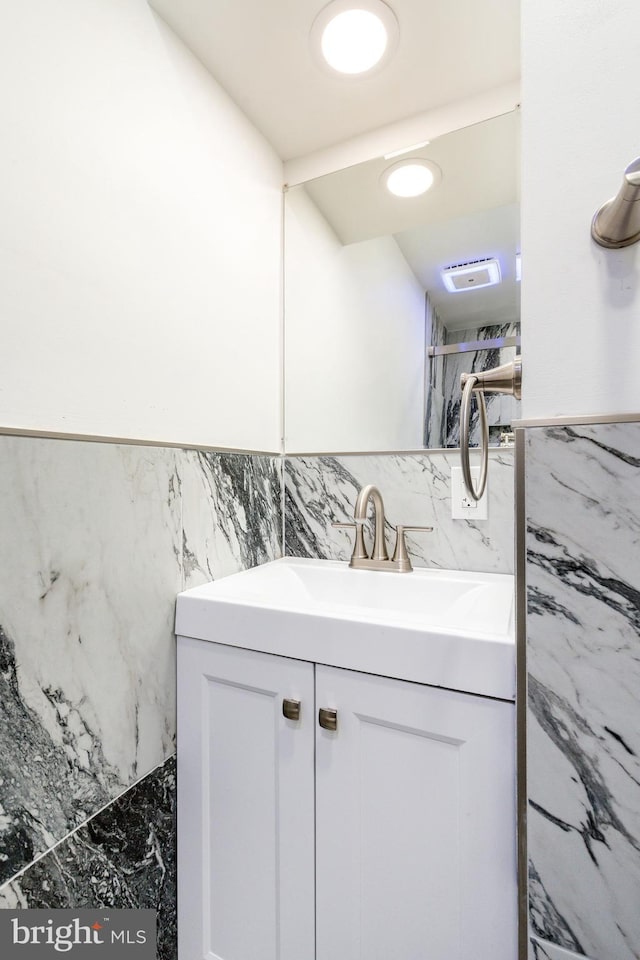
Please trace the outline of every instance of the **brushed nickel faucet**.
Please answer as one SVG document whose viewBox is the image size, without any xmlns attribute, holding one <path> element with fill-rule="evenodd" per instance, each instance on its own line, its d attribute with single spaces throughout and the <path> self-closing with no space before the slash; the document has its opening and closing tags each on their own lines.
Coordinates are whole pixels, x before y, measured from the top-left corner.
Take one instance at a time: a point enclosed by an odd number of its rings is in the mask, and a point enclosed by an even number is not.
<svg viewBox="0 0 640 960">
<path fill-rule="evenodd" d="M 355 528 L 355 540 L 349 566 L 355 569 L 364 569 L 397 572 L 411 572 L 413 568 L 406 548 L 405 531 L 433 531 L 431 526 L 416 526 L 398 525 L 396 529 L 396 541 L 392 559 L 388 555 L 385 536 L 385 518 L 383 498 L 378 488 L 372 484 L 368 484 L 359 491 L 355 506 L 353 522 L 347 523 L 336 522 L 331 525 L 338 528 Z M 364 526 L 367 521 L 367 513 L 369 501 L 373 501 L 374 511 L 374 538 L 372 554 L 368 552 L 364 539 Z"/>
<path fill-rule="evenodd" d="M 371 559 L 376 561 L 385 562 L 389 559 L 386 547 L 385 534 L 385 518 L 383 498 L 376 485 L 370 484 L 365 486 L 359 491 L 354 510 L 354 520 L 356 524 L 356 542 L 359 534 L 363 538 L 363 526 L 367 519 L 367 513 L 369 501 L 373 501 L 374 511 L 374 541 Z"/>
</svg>

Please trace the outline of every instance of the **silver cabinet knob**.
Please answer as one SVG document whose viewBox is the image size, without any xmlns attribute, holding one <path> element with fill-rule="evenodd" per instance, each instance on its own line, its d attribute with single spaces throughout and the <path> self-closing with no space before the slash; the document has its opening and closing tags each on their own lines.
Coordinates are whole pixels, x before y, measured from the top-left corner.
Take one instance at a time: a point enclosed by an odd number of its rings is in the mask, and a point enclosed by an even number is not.
<svg viewBox="0 0 640 960">
<path fill-rule="evenodd" d="M 335 709 L 320 708 L 318 718 L 320 726 L 324 729 L 332 731 L 337 731 L 337 710 Z"/>
<path fill-rule="evenodd" d="M 301 701 L 290 699 L 283 699 L 282 710 L 284 717 L 290 720 L 298 721 L 300 719 L 301 705 Z"/>
</svg>

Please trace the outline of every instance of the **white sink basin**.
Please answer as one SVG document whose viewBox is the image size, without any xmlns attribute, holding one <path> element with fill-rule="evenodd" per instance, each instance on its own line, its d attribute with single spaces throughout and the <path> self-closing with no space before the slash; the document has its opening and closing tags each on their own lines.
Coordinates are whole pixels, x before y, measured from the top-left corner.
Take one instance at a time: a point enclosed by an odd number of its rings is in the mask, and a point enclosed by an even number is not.
<svg viewBox="0 0 640 960">
<path fill-rule="evenodd" d="M 508 575 L 417 569 L 408 574 L 353 570 L 344 562 L 286 558 L 183 592 L 178 598 L 176 622 L 177 634 L 276 654 L 507 699 L 514 698 L 514 578 Z"/>
</svg>

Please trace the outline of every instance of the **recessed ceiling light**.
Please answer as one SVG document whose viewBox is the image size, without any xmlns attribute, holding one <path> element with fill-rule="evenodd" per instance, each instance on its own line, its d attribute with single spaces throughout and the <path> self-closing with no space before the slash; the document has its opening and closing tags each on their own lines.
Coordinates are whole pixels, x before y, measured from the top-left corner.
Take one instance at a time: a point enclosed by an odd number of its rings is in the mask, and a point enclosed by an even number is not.
<svg viewBox="0 0 640 960">
<path fill-rule="evenodd" d="M 378 69 L 386 63 L 395 48 L 398 37 L 398 23 L 392 10 L 381 0 L 335 0 L 322 10 L 314 22 L 311 32 L 312 47 L 321 64 L 332 72 L 348 76 L 358 76 Z"/>
<path fill-rule="evenodd" d="M 499 261 L 494 258 L 488 258 L 451 266 L 444 269 L 441 274 L 446 289 L 452 293 L 457 293 L 489 286 L 501 283 L 501 273 Z"/>
<path fill-rule="evenodd" d="M 419 196 L 427 192 L 441 177 L 441 171 L 436 165 L 422 159 L 413 158 L 400 161 L 387 168 L 383 173 L 381 178 L 388 190 L 395 196 L 403 198 L 411 198 Z"/>
</svg>

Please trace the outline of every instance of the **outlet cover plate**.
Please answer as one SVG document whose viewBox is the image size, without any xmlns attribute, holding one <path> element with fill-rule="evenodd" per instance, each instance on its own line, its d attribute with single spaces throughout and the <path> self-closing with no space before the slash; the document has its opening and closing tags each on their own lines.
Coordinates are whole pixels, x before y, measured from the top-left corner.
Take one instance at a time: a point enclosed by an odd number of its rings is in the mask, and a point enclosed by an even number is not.
<svg viewBox="0 0 640 960">
<path fill-rule="evenodd" d="M 462 519 L 479 521 L 488 519 L 488 480 L 482 498 L 477 502 L 470 497 L 465 488 L 462 473 L 462 468 L 453 466 L 451 470 L 451 515 L 453 519 Z M 480 466 L 471 466 L 471 473 L 474 485 L 478 484 L 480 476 Z"/>
</svg>

